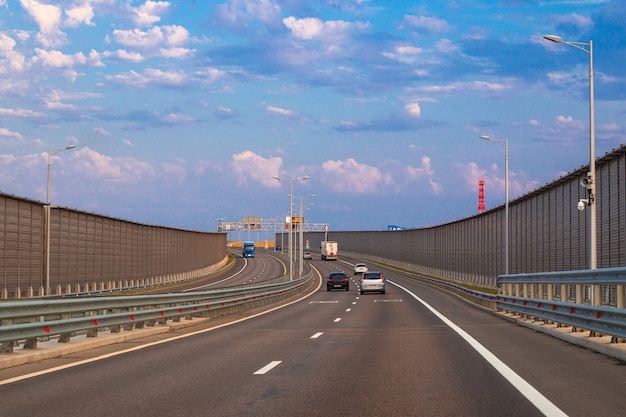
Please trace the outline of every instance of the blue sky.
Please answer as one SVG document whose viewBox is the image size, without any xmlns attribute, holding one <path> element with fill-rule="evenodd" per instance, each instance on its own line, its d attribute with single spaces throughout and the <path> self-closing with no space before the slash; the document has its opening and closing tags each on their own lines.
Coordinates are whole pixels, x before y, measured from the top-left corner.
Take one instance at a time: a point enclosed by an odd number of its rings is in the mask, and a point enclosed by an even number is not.
<svg viewBox="0 0 626 417">
<path fill-rule="evenodd" d="M 150 224 L 215 231 L 218 220 L 237 221 L 244 217 L 283 218 L 289 211 L 289 184 L 272 178 L 311 178 L 294 184 L 294 197 L 316 195 L 306 200 L 308 222 L 329 223 L 331 230 L 378 230 L 393 224 L 412 228 L 440 224 L 476 214 L 479 178 L 484 180 L 487 209 L 504 204 L 504 146 L 478 139 L 480 135 L 509 140 L 511 200 L 589 163 L 589 55 L 566 45 L 545 41 L 542 34 L 557 34 L 567 41 L 593 42 L 597 157 L 626 142 L 626 1 L 481 1 L 416 2 L 352 0 L 232 0 L 228 1 L 0 0 L 0 191 L 46 202 L 47 151 L 73 145 L 77 147 L 52 156 L 52 204 Z"/>
</svg>

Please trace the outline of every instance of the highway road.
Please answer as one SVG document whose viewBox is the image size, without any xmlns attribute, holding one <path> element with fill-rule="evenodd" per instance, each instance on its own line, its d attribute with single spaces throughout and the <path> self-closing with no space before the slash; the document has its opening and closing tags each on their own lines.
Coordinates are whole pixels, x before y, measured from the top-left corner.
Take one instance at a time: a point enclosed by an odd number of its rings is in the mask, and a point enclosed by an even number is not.
<svg viewBox="0 0 626 417">
<path fill-rule="evenodd" d="M 66 416 L 70 417 L 126 415 L 131 416 L 423 416 L 626 416 L 626 370 L 624 363 L 513 324 L 448 293 L 398 276 L 382 268 L 387 280 L 387 293 L 359 295 L 355 281 L 349 291 L 327 292 L 324 285 L 305 298 L 266 313 L 217 319 L 179 332 L 106 347 L 0 371 L 0 415 Z M 352 273 L 351 261 L 323 262 L 317 259 L 311 262 L 322 275 L 337 269 Z"/>
</svg>

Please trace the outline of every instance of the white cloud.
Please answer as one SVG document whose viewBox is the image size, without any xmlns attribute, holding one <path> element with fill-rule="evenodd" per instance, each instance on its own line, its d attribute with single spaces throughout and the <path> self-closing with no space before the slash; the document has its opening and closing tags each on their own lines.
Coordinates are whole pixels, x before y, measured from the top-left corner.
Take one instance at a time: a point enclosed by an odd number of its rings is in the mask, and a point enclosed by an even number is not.
<svg viewBox="0 0 626 417">
<path fill-rule="evenodd" d="M 21 71 L 24 69 L 25 61 L 25 56 L 22 54 L 14 50 L 16 43 L 14 39 L 5 34 L 0 33 L 0 58 L 3 56 L 8 60 L 9 65 L 11 69 L 17 71 Z M 3 60 L 0 59 L 0 69 L 2 66 Z"/>
<path fill-rule="evenodd" d="M 454 92 L 477 91 L 503 91 L 511 89 L 512 86 L 498 83 L 492 83 L 481 81 L 475 81 L 471 82 L 456 82 L 446 85 L 439 85 L 427 86 L 420 88 L 421 91 L 432 92 L 441 92 L 445 93 Z"/>
<path fill-rule="evenodd" d="M 112 76 L 107 76 L 106 78 L 117 83 L 139 88 L 145 88 L 150 85 L 156 85 L 174 87 L 187 85 L 189 81 L 187 74 L 181 71 L 164 71 L 156 69 L 146 68 L 142 74 L 132 71 L 125 74 L 120 74 Z"/>
<path fill-rule="evenodd" d="M 404 19 L 408 24 L 420 30 L 433 33 L 447 32 L 452 30 L 451 26 L 444 20 L 442 19 L 424 16 L 419 16 L 407 15 Z"/>
<path fill-rule="evenodd" d="M 424 178 L 428 180 L 432 190 L 434 194 L 439 195 L 442 191 L 442 187 L 434 178 L 434 170 L 432 169 L 430 156 L 423 156 L 421 160 L 423 166 L 417 167 L 407 166 L 407 172 L 409 180 L 419 180 Z"/>
<path fill-rule="evenodd" d="M 585 129 L 586 124 L 579 120 L 575 120 L 572 116 L 567 116 L 559 115 L 556 119 L 557 124 L 560 128 L 575 129 L 580 130 Z"/>
<path fill-rule="evenodd" d="M 265 158 L 250 151 L 245 151 L 241 153 L 233 155 L 231 165 L 238 181 L 241 185 L 250 185 L 250 182 L 260 184 L 267 187 L 279 187 L 281 184 L 272 177 L 279 176 L 279 171 L 282 164 L 282 159 L 278 157 Z"/>
<path fill-rule="evenodd" d="M 171 2 L 146 0 L 145 3 L 136 8 L 131 8 L 132 18 L 137 25 L 145 27 L 150 26 L 161 20 L 161 15 L 165 14 L 168 11 L 171 4 Z"/>
<path fill-rule="evenodd" d="M 113 30 L 113 39 L 118 43 L 128 48 L 137 50 L 151 56 L 160 56 L 168 58 L 186 58 L 196 51 L 181 46 L 190 41 L 190 36 L 187 29 L 178 25 L 171 25 L 160 27 L 156 26 L 144 31 L 139 29 L 127 30 Z M 121 57 L 132 56 L 127 53 L 118 55 Z M 137 59 L 135 55 L 131 57 Z"/>
<path fill-rule="evenodd" d="M 294 37 L 305 40 L 320 39 L 325 39 L 333 41 L 335 43 L 345 37 L 354 28 L 361 30 L 367 28 L 369 24 L 360 22 L 354 23 L 338 20 L 325 22 L 317 18 L 308 18 L 298 19 L 291 16 L 283 19 L 284 25 L 290 30 Z"/>
<path fill-rule="evenodd" d="M 24 140 L 23 139 L 22 135 L 16 132 L 10 131 L 9 129 L 3 128 L 0 127 L 0 137 L 5 137 L 13 139 L 22 140 Z"/>
<path fill-rule="evenodd" d="M 37 57 L 33 59 L 42 63 L 47 66 L 61 68 L 71 68 L 75 66 L 85 65 L 96 66 L 104 66 L 100 59 L 100 54 L 93 50 L 91 50 L 89 56 L 86 56 L 81 52 L 71 55 L 67 55 L 59 51 L 51 51 L 35 48 L 37 55 Z"/>
<path fill-rule="evenodd" d="M 104 181 L 120 183 L 129 182 L 138 183 L 150 177 L 154 176 L 155 172 L 149 163 L 132 158 L 113 158 L 97 152 L 87 147 L 81 149 L 71 153 L 71 157 L 75 165 L 74 169 L 86 178 L 97 178 Z"/>
<path fill-rule="evenodd" d="M 258 20 L 266 24 L 271 24 L 275 22 L 280 18 L 281 10 L 279 3 L 271 0 L 230 0 L 230 1 L 217 5 L 215 9 L 215 15 L 218 20 L 231 26 L 246 25 L 254 20 Z"/>
<path fill-rule="evenodd" d="M 10 116 L 28 118 L 37 118 L 46 116 L 42 113 L 38 112 L 28 109 L 16 109 L 0 108 L 0 115 L 6 116 Z"/>
<path fill-rule="evenodd" d="M 66 43 L 66 35 L 60 29 L 62 11 L 60 6 L 47 4 L 43 4 L 35 0 L 20 0 L 21 4 L 27 12 L 35 21 L 41 29 L 36 38 L 43 45 L 47 47 L 54 47 Z"/>
<path fill-rule="evenodd" d="M 360 193 L 373 193 L 381 190 L 382 187 L 392 185 L 393 181 L 390 175 L 382 173 L 379 169 L 375 167 L 357 163 L 355 159 L 350 158 L 343 161 L 335 161 L 331 160 L 322 164 L 323 175 L 327 183 L 337 192 Z"/>
<path fill-rule="evenodd" d="M 92 6 L 89 4 L 84 4 L 79 6 L 78 6 L 65 10 L 67 17 L 65 24 L 70 27 L 77 27 L 83 24 L 92 26 L 95 24 L 91 21 L 94 17 L 94 12 Z"/>
<path fill-rule="evenodd" d="M 266 111 L 271 114 L 281 115 L 291 120 L 300 121 L 307 121 L 306 117 L 300 113 L 295 111 L 267 105 L 266 107 Z"/>
<path fill-rule="evenodd" d="M 421 108 L 418 102 L 413 102 L 415 103 L 410 103 L 405 105 L 405 110 L 409 115 L 417 117 L 421 117 Z"/>
</svg>

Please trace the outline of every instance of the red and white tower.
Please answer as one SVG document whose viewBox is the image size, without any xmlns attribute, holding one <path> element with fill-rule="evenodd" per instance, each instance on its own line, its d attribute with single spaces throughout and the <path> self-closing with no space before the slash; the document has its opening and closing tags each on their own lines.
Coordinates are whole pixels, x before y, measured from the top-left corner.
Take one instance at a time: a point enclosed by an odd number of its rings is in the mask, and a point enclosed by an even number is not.
<svg viewBox="0 0 626 417">
<path fill-rule="evenodd" d="M 478 185 L 479 183 L 478 198 L 478 213 L 483 213 L 486 209 L 485 205 L 484 184 L 484 180 L 480 179 L 479 178 Z"/>
</svg>

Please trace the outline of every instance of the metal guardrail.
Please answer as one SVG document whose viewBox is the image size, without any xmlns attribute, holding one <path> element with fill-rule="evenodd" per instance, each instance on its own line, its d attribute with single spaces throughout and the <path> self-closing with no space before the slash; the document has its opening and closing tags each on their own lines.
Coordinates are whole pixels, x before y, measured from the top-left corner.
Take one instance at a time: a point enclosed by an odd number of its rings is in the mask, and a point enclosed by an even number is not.
<svg viewBox="0 0 626 417">
<path fill-rule="evenodd" d="M 484 307 L 494 310 L 507 312 L 572 327 L 578 330 L 586 330 L 594 334 L 598 333 L 613 337 L 614 343 L 619 339 L 626 339 L 626 310 L 623 305 L 626 295 L 626 268 L 607 268 L 603 269 L 505 275 L 499 276 L 497 280 L 500 294 L 487 293 L 439 279 L 401 271 L 402 274 L 454 293 Z M 585 291 L 598 294 L 601 292 L 599 287 L 604 287 L 615 294 L 615 306 L 600 305 L 599 297 L 591 297 L 596 303 L 585 304 L 583 295 Z M 568 302 L 569 286 L 573 286 L 576 302 Z M 558 296 L 559 300 L 554 299 Z"/>
<path fill-rule="evenodd" d="M 304 277 L 288 282 L 229 288 L 200 292 L 126 296 L 105 296 L 99 297 L 0 302 L 0 353 L 11 353 L 18 341 L 25 340 L 24 349 L 36 349 L 38 339 L 59 336 L 59 342 L 68 342 L 74 333 L 87 331 L 87 337 L 96 337 L 99 330 L 108 329 L 113 332 L 164 323 L 168 320 L 180 321 L 181 317 L 215 317 L 242 311 L 269 303 L 285 297 L 307 285 L 312 275 L 311 271 Z"/>
<path fill-rule="evenodd" d="M 607 268 L 602 269 L 525 274 L 503 275 L 498 277 L 498 284 L 500 291 L 497 301 L 498 309 L 517 314 L 554 322 L 619 338 L 626 338 L 626 311 L 625 307 L 626 291 L 626 268 Z M 586 303 L 585 294 L 589 294 L 589 299 Z"/>
</svg>

